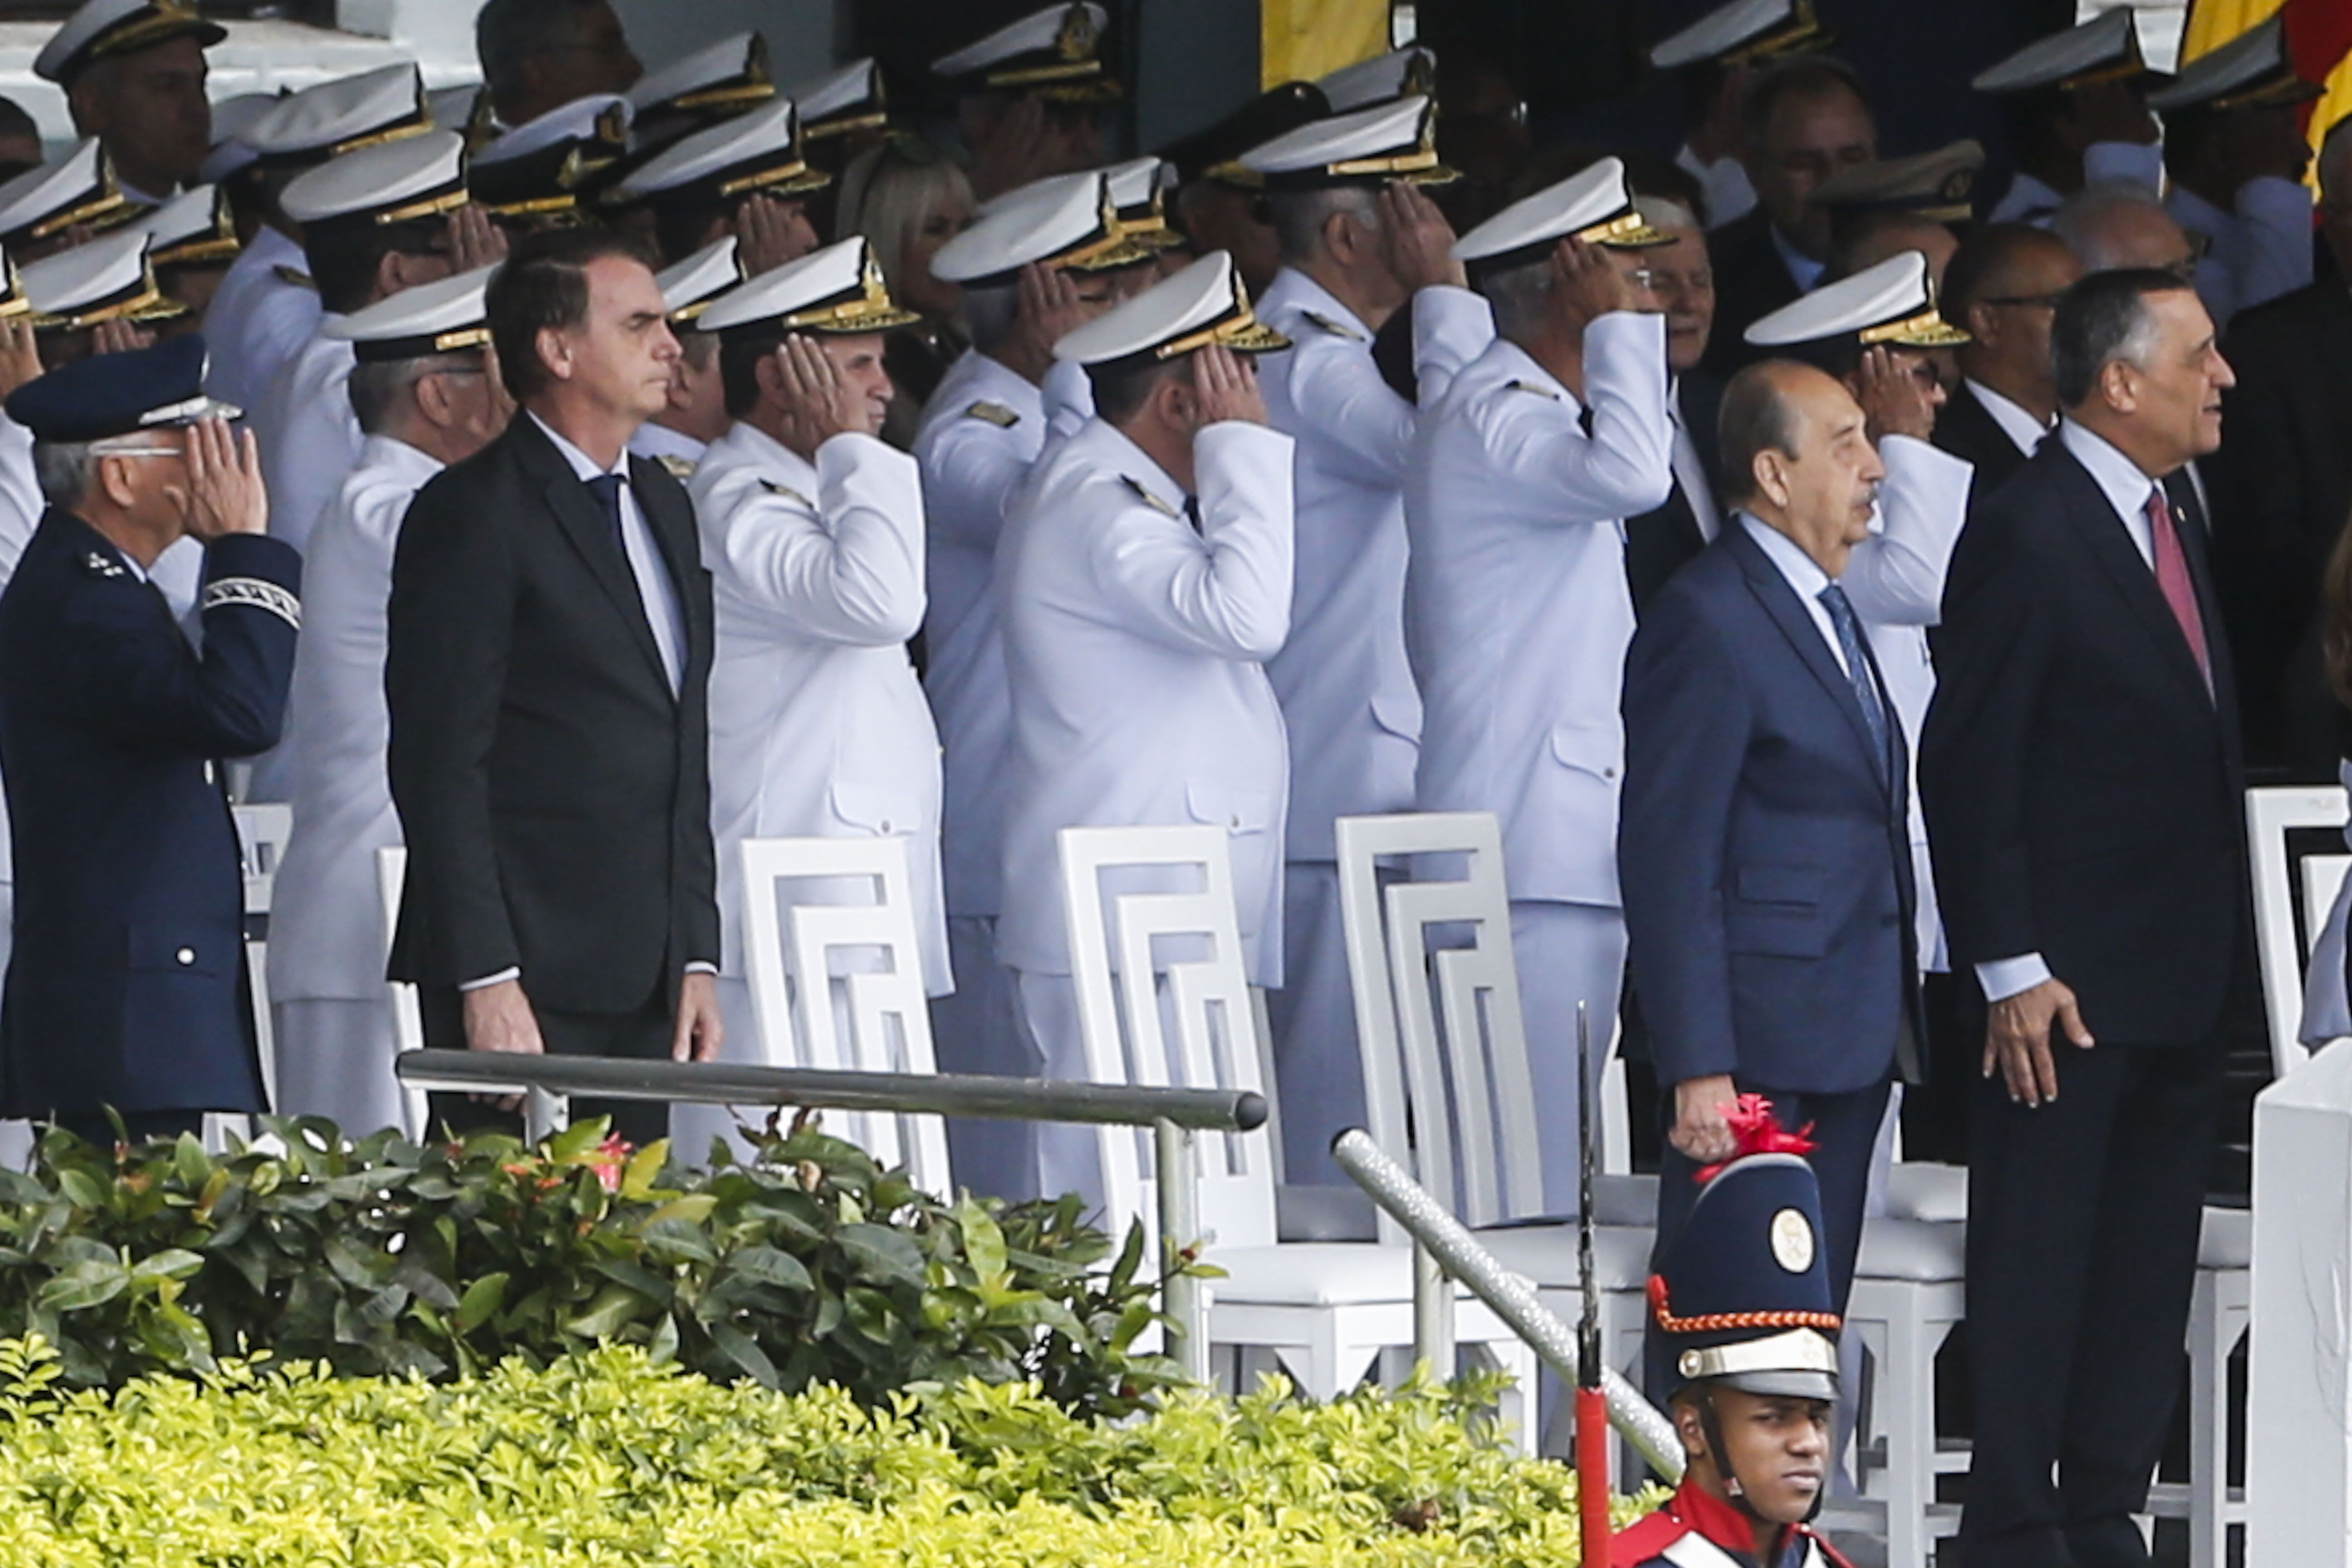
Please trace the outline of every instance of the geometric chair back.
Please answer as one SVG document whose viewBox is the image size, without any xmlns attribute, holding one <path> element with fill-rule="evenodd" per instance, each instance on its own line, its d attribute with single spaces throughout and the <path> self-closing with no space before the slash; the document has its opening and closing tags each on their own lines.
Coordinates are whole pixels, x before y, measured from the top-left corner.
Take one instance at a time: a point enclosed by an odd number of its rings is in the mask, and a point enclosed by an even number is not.
<svg viewBox="0 0 2352 1568">
<path fill-rule="evenodd" d="M 743 952 L 763 1060 L 771 1065 L 935 1076 L 936 1064 L 911 896 L 906 837 L 747 839 L 741 844 L 745 912 Z M 942 1195 L 953 1193 L 943 1125 L 936 1115 L 833 1112 L 824 1117 L 827 1129 L 865 1149 L 885 1169 L 903 1164 L 919 1189 Z"/>
<path fill-rule="evenodd" d="M 1444 1208 L 1475 1227 L 1544 1213 L 1541 1163 L 1497 819 L 1489 811 L 1341 817 L 1336 825 L 1341 908 L 1365 1081 L 1369 1132 L 1378 1145 L 1405 1164 Z M 1392 879 L 1381 871 L 1382 860 L 1410 863 L 1413 879 Z M 1402 1239 L 1383 1213 L 1382 1239 Z"/>
<path fill-rule="evenodd" d="M 1226 831 L 1218 826 L 1071 827 L 1057 834 L 1071 968 L 1091 1082 L 1265 1093 L 1264 1049 L 1243 957 Z M 1273 1142 L 1262 1129 L 1247 1134 L 1199 1134 L 1199 1213 L 1205 1231 L 1225 1247 L 1270 1245 L 1276 1240 Z M 1114 1237 L 1139 1216 L 1148 1237 L 1156 1237 L 1158 1210 L 1149 1129 L 1103 1126 L 1097 1131 L 1104 1195 Z"/>
<path fill-rule="evenodd" d="M 2325 852 L 2296 855 L 2291 834 L 2315 829 L 2343 830 L 2347 816 L 2347 792 L 2341 785 L 2260 787 L 2246 791 L 2246 808 L 2259 963 L 2275 1076 L 2284 1076 L 2309 1057 L 2301 1038 L 2306 967 L 2349 863 L 2340 837 Z"/>
<path fill-rule="evenodd" d="M 404 844 L 379 847 L 376 853 L 378 887 L 386 954 L 388 958 L 403 898 L 406 859 Z M 387 982 L 394 1013 L 395 1044 L 400 1053 L 421 1049 L 425 1047 L 418 987 L 411 982 Z M 408 1131 L 421 1139 L 431 1132 L 425 1092 L 412 1089 L 406 1092 Z"/>
<path fill-rule="evenodd" d="M 266 1092 L 274 1096 L 276 1080 L 273 1017 L 267 981 L 268 955 L 268 918 L 273 902 L 274 879 L 292 832 L 291 807 L 279 803 L 235 805 L 231 811 L 239 843 L 243 879 L 243 910 L 249 926 L 257 926 L 261 933 L 244 943 L 254 1014 L 258 1058 Z"/>
</svg>

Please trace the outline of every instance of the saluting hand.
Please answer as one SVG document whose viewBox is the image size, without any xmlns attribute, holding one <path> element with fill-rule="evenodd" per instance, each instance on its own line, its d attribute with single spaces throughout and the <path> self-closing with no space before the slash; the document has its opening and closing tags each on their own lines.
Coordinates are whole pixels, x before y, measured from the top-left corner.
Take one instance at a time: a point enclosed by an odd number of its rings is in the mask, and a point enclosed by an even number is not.
<svg viewBox="0 0 2352 1568">
<path fill-rule="evenodd" d="M 125 318 L 117 318 L 98 324 L 92 331 L 91 351 L 94 355 L 140 351 L 153 346 L 157 339 L 153 332 Z"/>
<path fill-rule="evenodd" d="M 795 333 L 787 337 L 772 356 L 777 371 L 786 447 L 813 460 L 814 452 L 835 435 L 850 432 L 874 434 L 863 399 L 853 396 L 824 350 L 806 334 Z"/>
<path fill-rule="evenodd" d="M 1465 268 L 1452 254 L 1457 237 L 1443 212 L 1418 184 L 1402 180 L 1391 182 L 1379 195 L 1383 241 L 1390 268 L 1396 279 L 1412 292 L 1433 285 L 1467 286 Z"/>
<path fill-rule="evenodd" d="M 1865 414 L 1867 437 L 1874 443 L 1890 435 L 1902 435 L 1924 441 L 1931 439 L 1937 412 L 1947 396 L 1925 363 L 1901 360 L 1884 345 L 1874 345 L 1864 351 L 1855 375 L 1855 398 Z"/>
<path fill-rule="evenodd" d="M 38 354 L 36 334 L 29 316 L 20 315 L 0 320 L 0 399 L 4 397 L 44 373 Z"/>
<path fill-rule="evenodd" d="M 817 236 L 801 204 L 782 201 L 764 193 L 755 193 L 740 205 L 733 222 L 741 269 L 746 277 L 754 277 L 807 255 L 817 247 Z"/>
<path fill-rule="evenodd" d="M 1245 356 L 1237 355 L 1223 344 L 1212 343 L 1194 354 L 1195 386 L 1201 407 L 1201 426 L 1231 420 L 1264 426 L 1269 421 L 1253 366 Z"/>
<path fill-rule="evenodd" d="M 452 211 L 447 217 L 447 229 L 453 270 L 464 274 L 505 259 L 509 250 L 508 237 L 484 208 L 469 203 Z"/>
<path fill-rule="evenodd" d="M 1553 255 L 1555 306 L 1578 331 L 1601 316 L 1612 311 L 1635 311 L 1642 309 L 1642 299 L 1633 281 L 1622 272 L 1600 246 L 1571 237 L 1562 239 Z"/>
<path fill-rule="evenodd" d="M 205 542 L 231 534 L 263 534 L 267 531 L 268 502 L 256 437 L 248 428 L 240 436 L 220 418 L 208 418 L 187 427 L 183 437 L 188 487 L 165 487 L 182 513 L 187 533 Z"/>
</svg>

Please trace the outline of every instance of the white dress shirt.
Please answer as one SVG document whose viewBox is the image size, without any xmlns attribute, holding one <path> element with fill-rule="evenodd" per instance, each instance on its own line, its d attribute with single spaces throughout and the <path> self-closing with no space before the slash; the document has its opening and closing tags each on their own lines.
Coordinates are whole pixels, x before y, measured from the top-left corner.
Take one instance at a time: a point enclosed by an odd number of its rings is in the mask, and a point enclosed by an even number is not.
<svg viewBox="0 0 2352 1568">
<path fill-rule="evenodd" d="M 299 243 L 267 225 L 256 234 L 226 272 L 205 313 L 205 332 L 210 354 L 205 384 L 209 395 L 242 407 L 254 407 L 281 366 L 315 336 L 323 313 L 316 288 L 291 279 L 307 277 L 308 261 Z"/>
<path fill-rule="evenodd" d="M 2053 426 L 2041 421 L 2014 401 L 1974 378 L 1966 378 L 1965 384 L 1993 421 L 2021 454 L 2031 458 Z"/>
<path fill-rule="evenodd" d="M 2108 441 L 2071 419 L 2062 419 L 2057 431 L 2069 454 L 2084 466 L 2113 508 L 2137 552 L 2153 573 L 2155 563 L 2152 526 L 2146 513 L 2149 500 L 2159 489 L 2158 483 Z M 1989 1002 L 1998 1002 L 2028 990 L 2053 977 L 2042 953 L 2032 952 L 2004 959 L 1983 962 L 1976 966 L 1980 985 Z"/>
<path fill-rule="evenodd" d="M 1674 478 L 1680 487 L 1703 539 L 1711 543 L 1720 532 L 1721 519 L 1704 458 L 1685 422 L 1678 383 L 1670 383 L 1667 410 L 1675 429 L 1671 462 Z"/>
<path fill-rule="evenodd" d="M 679 690 L 687 637 L 680 602 L 648 523 L 629 481 L 629 455 L 625 449 L 611 468 L 604 468 L 532 413 L 529 414 L 583 482 L 608 474 L 621 477 L 620 500 L 624 549 L 673 693 Z"/>
<path fill-rule="evenodd" d="M 1805 608 L 1839 668 L 1851 678 L 1852 672 L 1833 620 L 1821 595 L 1834 581 L 1793 539 L 1744 510 L 1738 514 L 1747 531 L 1779 571 Z"/>
</svg>

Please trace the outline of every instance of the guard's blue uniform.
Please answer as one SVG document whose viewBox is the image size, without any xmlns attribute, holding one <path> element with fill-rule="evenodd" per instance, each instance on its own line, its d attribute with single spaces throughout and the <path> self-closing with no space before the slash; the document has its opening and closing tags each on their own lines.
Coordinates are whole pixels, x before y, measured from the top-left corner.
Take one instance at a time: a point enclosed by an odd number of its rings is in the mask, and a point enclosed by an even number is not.
<svg viewBox="0 0 2352 1568">
<path fill-rule="evenodd" d="M 231 535 L 209 545 L 201 600 L 202 655 L 177 626 L 161 592 L 107 539 L 71 512 L 49 510 L 0 599 L 0 755 L 16 852 L 16 940 L 0 1008 L 0 1115 L 41 1117 L 55 1112 L 264 1110 L 243 944 L 241 861 L 217 760 L 257 753 L 278 742 L 296 651 L 299 555 L 285 542 L 260 536 Z"/>
</svg>

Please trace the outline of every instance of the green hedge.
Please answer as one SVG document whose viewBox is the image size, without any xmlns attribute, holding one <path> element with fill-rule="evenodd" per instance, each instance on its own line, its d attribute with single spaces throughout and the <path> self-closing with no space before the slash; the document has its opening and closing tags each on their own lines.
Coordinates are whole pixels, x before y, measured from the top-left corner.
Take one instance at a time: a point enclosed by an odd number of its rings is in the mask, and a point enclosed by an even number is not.
<svg viewBox="0 0 2352 1568">
<path fill-rule="evenodd" d="M 57 1353 L 36 1340 L 0 1344 L 0 1563 L 73 1568 L 85 1564 L 435 1565 L 918 1568 L 1167 1568 L 1253 1563 L 1273 1568 L 1530 1568 L 1575 1564 L 1575 1477 L 1556 1463 L 1509 1458 L 1466 1428 L 1457 1395 L 1424 1384 L 1304 1408 L 1272 1390 L 1234 1403 L 1192 1390 L 1170 1394 L 1155 1415 L 1121 1422 L 1076 1419 L 1031 1384 L 956 1384 L 872 1409 L 836 1387 L 782 1396 L 743 1381 L 727 1386 L 656 1363 L 645 1351 L 612 1346 L 536 1369 L 516 1361 L 462 1380 L 334 1379 L 298 1366 L 276 1372 L 227 1362 L 207 1377 L 140 1380 L 118 1391 L 67 1392 Z"/>
<path fill-rule="evenodd" d="M 537 1151 L 496 1135 L 418 1146 L 387 1130 L 348 1146 L 330 1123 L 270 1119 L 282 1152 L 249 1148 L 215 1158 L 194 1140 L 98 1150 L 58 1130 L 43 1135 L 30 1173 L 0 1171 L 0 1338 L 37 1334 L 56 1348 L 65 1384 L 101 1388 L 155 1373 L 207 1373 L 227 1357 L 264 1351 L 358 1375 L 466 1373 L 512 1357 L 541 1366 L 603 1342 L 642 1345 L 655 1361 L 785 1390 L 835 1384 L 864 1404 L 881 1404 L 912 1384 L 1034 1380 L 1051 1402 L 1095 1415 L 1130 1412 L 1180 1379 L 1172 1363 L 1132 1350 L 1155 1318 L 1159 1280 L 1139 1277 L 1139 1232 L 1115 1256 L 1108 1237 L 1083 1223 L 1076 1199 L 1017 1206 L 930 1198 L 849 1144 L 802 1127 L 765 1146 L 757 1163 L 689 1170 L 671 1162 L 666 1142 L 633 1152 L 583 1122 Z"/>
</svg>

